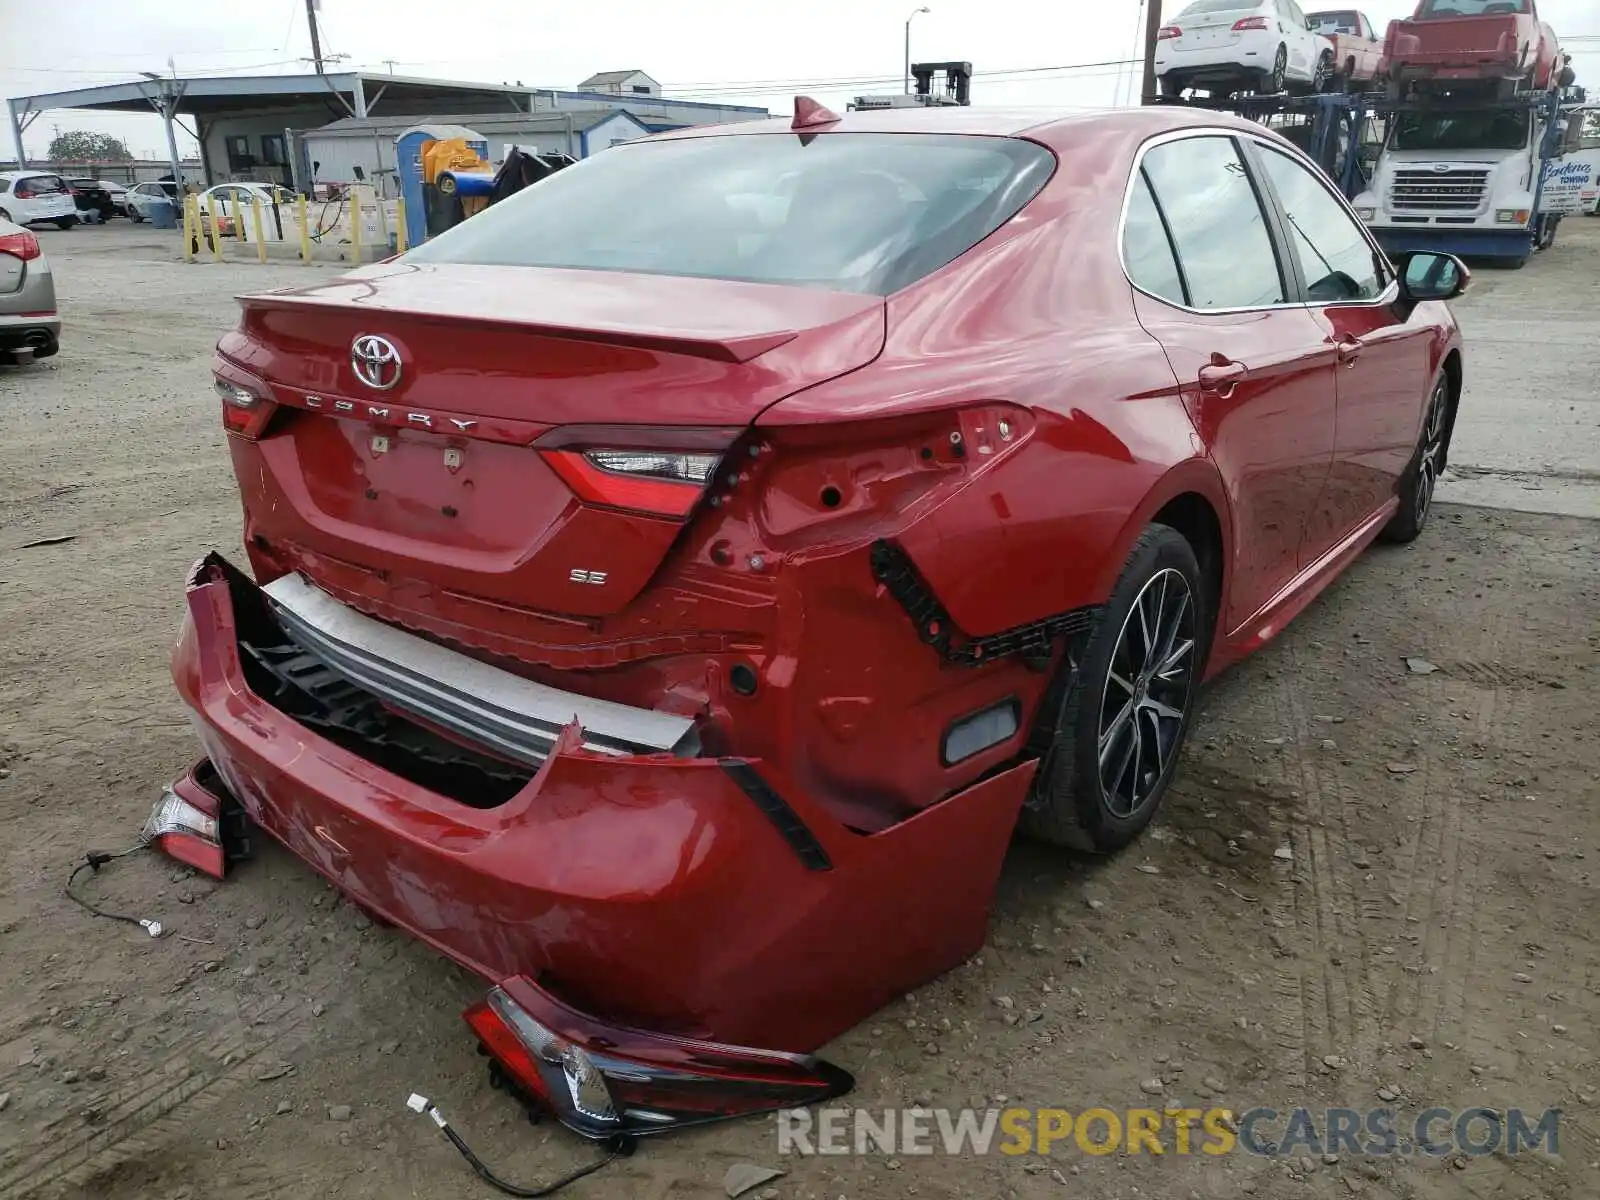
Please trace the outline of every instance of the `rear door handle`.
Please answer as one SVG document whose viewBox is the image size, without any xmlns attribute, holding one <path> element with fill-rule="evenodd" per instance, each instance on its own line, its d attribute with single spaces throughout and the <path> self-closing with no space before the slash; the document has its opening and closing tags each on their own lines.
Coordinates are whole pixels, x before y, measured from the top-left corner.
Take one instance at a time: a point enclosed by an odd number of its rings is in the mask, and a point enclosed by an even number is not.
<svg viewBox="0 0 1600 1200">
<path fill-rule="evenodd" d="M 1210 361 L 1199 368 L 1199 385 L 1202 391 L 1217 393 L 1225 398 L 1231 393 L 1235 384 L 1246 376 L 1248 369 L 1244 364 L 1229 359 L 1219 353 L 1214 353 Z"/>
<path fill-rule="evenodd" d="M 1335 341 L 1338 359 L 1341 364 L 1347 366 L 1353 366 L 1359 357 L 1364 347 L 1364 343 L 1358 338 L 1350 335 L 1346 335 Z"/>
</svg>

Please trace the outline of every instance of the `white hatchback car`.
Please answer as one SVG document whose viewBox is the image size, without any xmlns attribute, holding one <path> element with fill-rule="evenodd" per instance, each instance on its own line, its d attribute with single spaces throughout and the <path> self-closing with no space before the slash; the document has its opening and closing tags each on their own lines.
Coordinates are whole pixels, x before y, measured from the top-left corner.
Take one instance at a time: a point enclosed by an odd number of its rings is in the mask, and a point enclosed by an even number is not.
<svg viewBox="0 0 1600 1200">
<path fill-rule="evenodd" d="M 125 199 L 127 214 L 135 223 L 150 219 L 150 209 L 153 204 L 160 203 L 177 204 L 164 184 L 153 182 L 141 182 L 128 189 Z"/>
<path fill-rule="evenodd" d="M 41 222 L 55 223 L 61 229 L 69 229 L 79 222 L 78 209 L 71 189 L 63 178 L 53 173 L 23 170 L 0 173 L 0 220 L 8 220 L 19 225 Z"/>
<path fill-rule="evenodd" d="M 1163 97 L 1176 98 L 1189 88 L 1205 88 L 1213 97 L 1226 98 L 1240 91 L 1274 94 L 1291 90 L 1320 91 L 1334 70 L 1333 41 L 1308 29 L 1305 15 L 1295 0 L 1195 0 L 1159 31 L 1155 55 L 1155 70 Z"/>
</svg>

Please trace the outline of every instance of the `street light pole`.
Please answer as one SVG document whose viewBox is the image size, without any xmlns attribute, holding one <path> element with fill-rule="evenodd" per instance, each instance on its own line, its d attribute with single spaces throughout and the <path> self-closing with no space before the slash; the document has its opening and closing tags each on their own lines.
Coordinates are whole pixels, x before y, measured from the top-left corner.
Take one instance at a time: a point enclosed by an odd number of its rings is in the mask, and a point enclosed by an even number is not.
<svg viewBox="0 0 1600 1200">
<path fill-rule="evenodd" d="M 905 23 L 904 56 L 904 94 L 911 94 L 911 45 L 910 41 L 912 18 L 921 13 L 930 13 L 930 7 L 922 6 L 912 10 Z"/>
</svg>

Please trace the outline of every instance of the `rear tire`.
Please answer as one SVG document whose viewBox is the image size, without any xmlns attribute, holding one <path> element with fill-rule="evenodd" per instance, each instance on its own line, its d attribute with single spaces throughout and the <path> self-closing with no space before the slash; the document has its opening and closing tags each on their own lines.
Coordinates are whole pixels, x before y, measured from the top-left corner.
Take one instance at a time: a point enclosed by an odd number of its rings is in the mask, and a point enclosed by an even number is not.
<svg viewBox="0 0 1600 1200">
<path fill-rule="evenodd" d="M 1019 823 L 1024 833 L 1055 844 L 1098 853 L 1111 853 L 1128 844 L 1152 821 L 1171 782 L 1189 726 L 1210 640 L 1211 616 L 1206 610 L 1207 589 L 1192 546 L 1171 526 L 1152 524 L 1140 535 L 1084 647 L 1075 684 L 1062 703 L 1053 739 Z"/>
<path fill-rule="evenodd" d="M 58 229 L 65 231 L 72 230 L 78 223 L 78 218 L 74 217 L 58 220 L 54 222 Z"/>
<path fill-rule="evenodd" d="M 1263 94 L 1275 95 L 1286 92 L 1287 51 L 1285 45 L 1279 44 L 1272 69 L 1263 73 L 1262 82 Z"/>
<path fill-rule="evenodd" d="M 1162 98 L 1175 99 L 1182 97 L 1183 87 L 1180 81 L 1170 76 L 1160 76 L 1158 80 L 1158 87 Z"/>
<path fill-rule="evenodd" d="M 1399 484 L 1400 507 L 1379 535 L 1387 542 L 1403 544 L 1415 541 L 1426 524 L 1439 474 L 1447 460 L 1450 425 L 1450 387 L 1446 376 L 1441 370 L 1431 389 L 1417 448 Z"/>
<path fill-rule="evenodd" d="M 12 218 L 7 210 L 0 208 L 0 220 L 11 222 Z"/>
<path fill-rule="evenodd" d="M 1308 91 L 1318 93 L 1328 91 L 1339 90 L 1330 85 L 1335 78 L 1332 51 L 1325 51 L 1320 55 L 1314 68 Z"/>
</svg>

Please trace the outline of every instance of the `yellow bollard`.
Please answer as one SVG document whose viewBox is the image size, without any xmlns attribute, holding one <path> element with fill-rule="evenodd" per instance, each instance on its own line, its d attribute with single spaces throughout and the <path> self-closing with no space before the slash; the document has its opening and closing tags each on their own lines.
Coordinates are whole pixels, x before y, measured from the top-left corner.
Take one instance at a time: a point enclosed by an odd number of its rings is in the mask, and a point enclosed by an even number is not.
<svg viewBox="0 0 1600 1200">
<path fill-rule="evenodd" d="M 386 256 L 390 240 L 390 232 L 388 226 L 386 202 L 375 192 L 375 206 L 381 251 Z"/>
<path fill-rule="evenodd" d="M 311 248 L 306 197 L 301 195 L 296 198 L 296 210 L 300 233 L 300 256 L 305 263 L 309 264 L 311 260 Z"/>
<path fill-rule="evenodd" d="M 396 247 L 397 253 L 403 253 L 408 249 L 405 201 L 402 197 L 397 200 L 396 235 Z"/>
<path fill-rule="evenodd" d="M 350 205 L 349 210 L 352 229 L 352 241 L 353 261 L 359 266 L 363 260 L 363 236 L 359 188 L 352 187 L 350 193 Z"/>
<path fill-rule="evenodd" d="M 259 262 L 263 264 L 267 263 L 267 255 L 263 231 L 262 204 L 259 196 L 252 198 L 253 233 L 257 244 Z"/>
<path fill-rule="evenodd" d="M 186 263 L 193 263 L 195 259 L 197 221 L 194 214 L 192 202 L 193 198 L 185 195 L 182 199 L 183 258 Z"/>
</svg>

